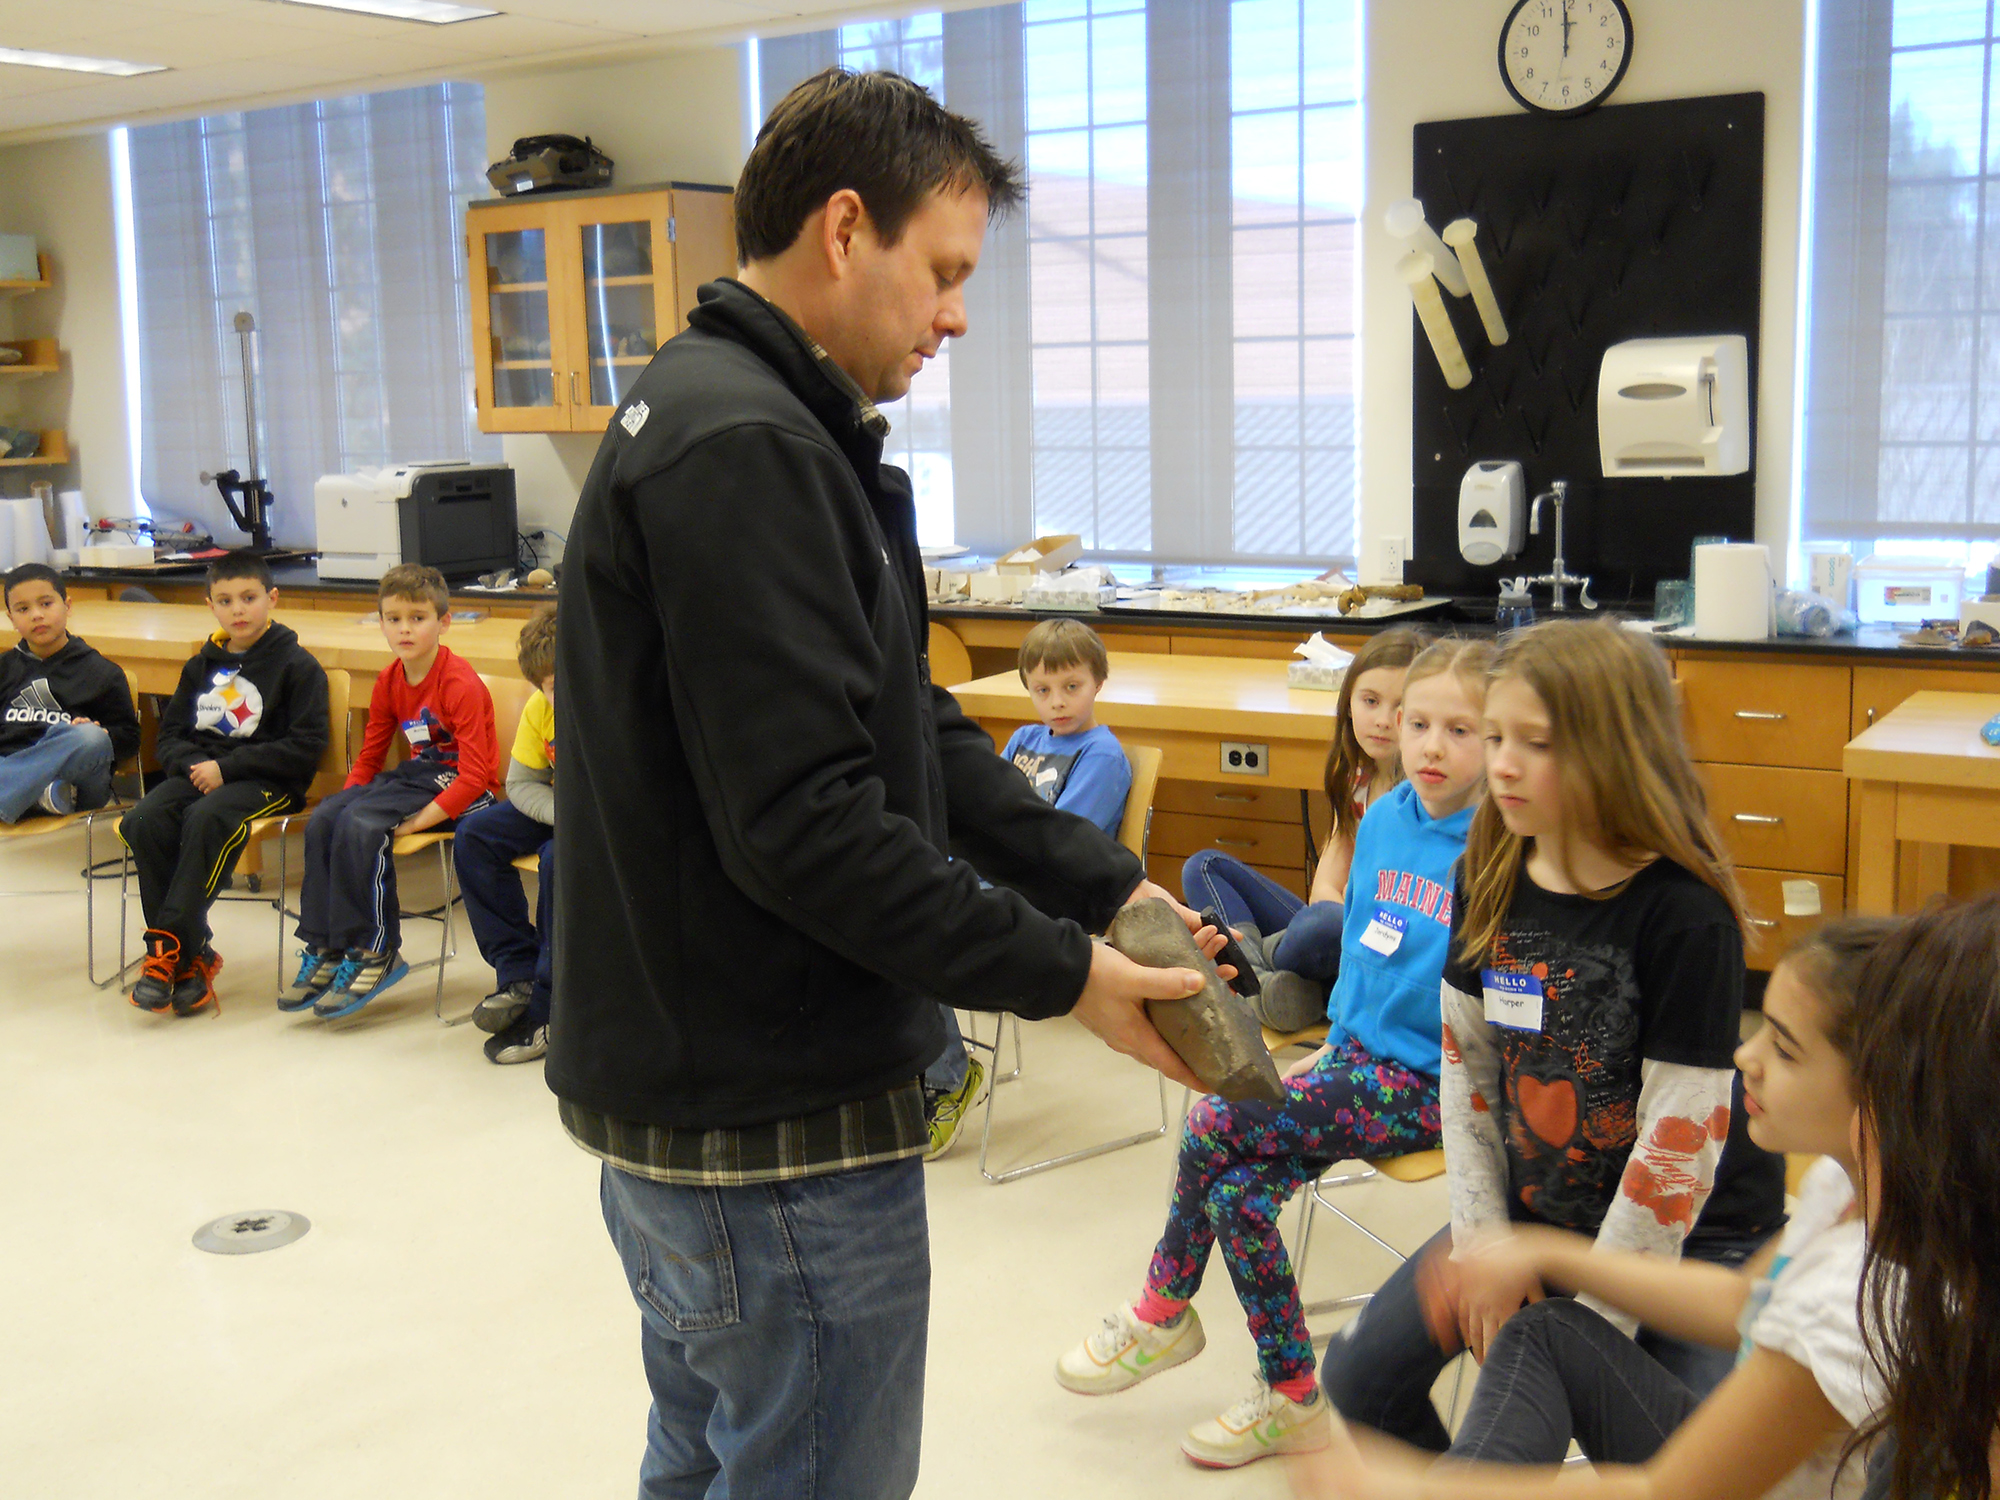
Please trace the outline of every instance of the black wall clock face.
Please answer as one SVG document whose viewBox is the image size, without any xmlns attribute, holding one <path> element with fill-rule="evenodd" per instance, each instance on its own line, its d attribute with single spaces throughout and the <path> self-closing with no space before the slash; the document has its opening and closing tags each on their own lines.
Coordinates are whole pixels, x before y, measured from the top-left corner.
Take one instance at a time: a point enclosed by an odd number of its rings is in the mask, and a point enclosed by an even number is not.
<svg viewBox="0 0 2000 1500">
<path fill-rule="evenodd" d="M 1623 0 L 1517 0 L 1503 27 L 1499 45 L 1499 63 L 1505 87 L 1520 104 L 1535 112 L 1558 115 L 1580 114 L 1600 104 L 1622 81 L 1631 57 L 1632 22 Z"/>
</svg>

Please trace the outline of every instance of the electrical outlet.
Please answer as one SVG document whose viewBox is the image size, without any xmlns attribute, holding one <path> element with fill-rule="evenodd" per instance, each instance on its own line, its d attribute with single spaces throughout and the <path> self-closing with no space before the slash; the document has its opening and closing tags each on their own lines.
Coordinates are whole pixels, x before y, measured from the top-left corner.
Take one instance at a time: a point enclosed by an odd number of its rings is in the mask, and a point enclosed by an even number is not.
<svg viewBox="0 0 2000 1500">
<path fill-rule="evenodd" d="M 1399 585 L 1404 579 L 1404 566 L 1409 554 L 1408 538 L 1401 536 L 1390 536 L 1378 539 L 1376 544 L 1375 569 L 1378 581 Z"/>
<path fill-rule="evenodd" d="M 1268 776 L 1270 756 L 1268 744 L 1237 742 L 1222 742 L 1220 746 L 1220 770 L 1227 774 L 1258 776 Z"/>
</svg>

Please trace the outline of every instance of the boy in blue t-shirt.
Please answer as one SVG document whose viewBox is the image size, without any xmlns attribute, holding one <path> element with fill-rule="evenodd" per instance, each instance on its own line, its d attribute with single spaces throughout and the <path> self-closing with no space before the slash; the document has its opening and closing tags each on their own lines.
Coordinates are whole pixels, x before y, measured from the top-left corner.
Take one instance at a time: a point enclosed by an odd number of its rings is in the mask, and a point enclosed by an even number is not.
<svg viewBox="0 0 2000 1500">
<path fill-rule="evenodd" d="M 1022 640 L 1017 666 L 1041 722 L 1016 730 L 1001 753 L 1025 774 L 1043 800 L 1093 822 L 1115 839 L 1119 831 L 1132 781 L 1131 764 L 1110 729 L 1095 724 L 1094 703 L 1109 673 L 1103 641 L 1085 624 L 1072 618 L 1053 618 L 1035 625 Z M 925 1159 L 934 1160 L 948 1151 L 964 1118 L 979 1101 L 986 1075 L 980 1062 L 968 1056 L 952 1007 L 940 1005 L 947 1033 L 945 1048 L 923 1076 L 930 1146 Z"/>
</svg>

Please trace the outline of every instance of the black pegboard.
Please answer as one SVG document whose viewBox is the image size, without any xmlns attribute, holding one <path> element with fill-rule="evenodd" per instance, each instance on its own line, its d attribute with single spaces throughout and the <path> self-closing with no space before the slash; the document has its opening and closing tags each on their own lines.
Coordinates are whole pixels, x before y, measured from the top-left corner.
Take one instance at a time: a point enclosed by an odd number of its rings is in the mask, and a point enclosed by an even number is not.
<svg viewBox="0 0 2000 1500">
<path fill-rule="evenodd" d="M 1490 345 L 1470 298 L 1444 297 L 1475 378 L 1462 392 L 1449 389 L 1414 313 L 1413 536 L 1408 579 L 1449 594 L 1489 594 L 1502 576 L 1549 571 L 1552 523 L 1512 561 L 1477 568 L 1460 557 L 1456 535 L 1459 480 L 1477 459 L 1518 459 L 1533 496 L 1559 477 L 1570 481 L 1564 556 L 1570 572 L 1592 575 L 1595 598 L 1648 600 L 1657 579 L 1686 577 L 1691 539 L 1706 534 L 1749 540 L 1755 521 L 1754 470 L 1722 477 L 1603 478 L 1597 439 L 1596 388 L 1603 353 L 1613 344 L 1640 337 L 1741 333 L 1748 338 L 1755 452 L 1764 174 L 1764 95 L 1752 93 L 1600 108 L 1575 119 L 1516 115 L 1417 124 L 1412 187 L 1434 229 L 1464 215 L 1477 219 L 1479 248 L 1510 331 L 1508 344 Z"/>
</svg>

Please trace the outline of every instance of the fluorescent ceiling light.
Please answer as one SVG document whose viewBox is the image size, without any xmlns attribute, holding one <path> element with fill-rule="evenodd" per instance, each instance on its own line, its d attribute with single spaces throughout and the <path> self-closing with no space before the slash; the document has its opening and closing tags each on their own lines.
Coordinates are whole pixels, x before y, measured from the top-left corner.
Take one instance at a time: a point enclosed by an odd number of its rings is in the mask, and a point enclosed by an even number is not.
<svg viewBox="0 0 2000 1500">
<path fill-rule="evenodd" d="M 324 8 L 441 25 L 500 14 L 497 10 L 451 3 L 446 0 L 283 0 L 283 3 L 306 4 Z"/>
<path fill-rule="evenodd" d="M 136 63 L 107 59 L 67 55 L 0 47 L 0 64 L 37 67 L 120 77 L 128 77 L 169 70 L 162 65 Z"/>
</svg>

